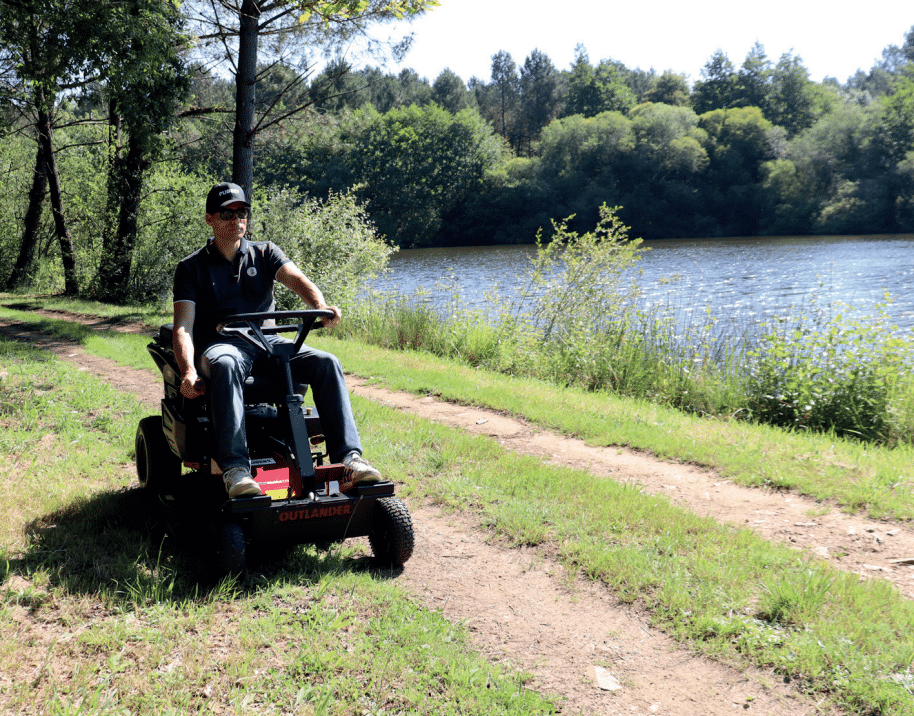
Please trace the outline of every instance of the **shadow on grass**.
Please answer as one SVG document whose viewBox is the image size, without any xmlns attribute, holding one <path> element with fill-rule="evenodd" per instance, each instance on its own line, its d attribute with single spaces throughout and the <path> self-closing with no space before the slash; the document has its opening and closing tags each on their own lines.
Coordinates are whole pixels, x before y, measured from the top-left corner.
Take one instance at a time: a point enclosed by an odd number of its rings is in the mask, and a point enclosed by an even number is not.
<svg viewBox="0 0 914 716">
<path fill-rule="evenodd" d="M 397 578 L 403 569 L 380 568 L 372 558 L 348 557 L 337 542 L 322 550 L 312 545 L 270 548 L 250 555 L 248 575 L 242 579 L 229 578 L 215 570 L 215 525 L 203 519 L 185 527 L 179 539 L 167 530 L 158 507 L 142 489 L 131 488 L 113 492 L 103 492 L 33 520 L 24 527 L 29 547 L 24 553 L 6 561 L 6 575 L 0 567 L 0 585 L 14 575 L 29 579 L 32 574 L 46 574 L 49 590 L 61 590 L 71 595 L 92 596 L 122 604 L 181 603 L 225 597 L 231 598 L 278 583 L 313 584 L 329 574 L 344 572 L 367 572 L 379 580 Z M 42 602 L 45 597 L 36 593 L 35 598 Z"/>
<path fill-rule="evenodd" d="M 19 310 L 23 311 L 40 310 L 44 305 L 38 302 L 20 301 L 2 304 L 3 307 L 12 310 Z"/>
</svg>

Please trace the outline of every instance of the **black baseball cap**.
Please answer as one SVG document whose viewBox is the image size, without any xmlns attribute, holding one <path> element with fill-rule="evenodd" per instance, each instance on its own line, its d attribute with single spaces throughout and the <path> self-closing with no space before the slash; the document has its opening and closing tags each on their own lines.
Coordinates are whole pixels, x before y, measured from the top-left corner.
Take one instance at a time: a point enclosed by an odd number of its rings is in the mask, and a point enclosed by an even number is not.
<svg viewBox="0 0 914 716">
<path fill-rule="evenodd" d="M 207 196 L 205 210 L 207 214 L 215 214 L 230 204 L 238 202 L 249 208 L 251 205 L 247 200 L 244 191 L 239 185 L 228 182 L 223 182 L 212 187 Z"/>
</svg>

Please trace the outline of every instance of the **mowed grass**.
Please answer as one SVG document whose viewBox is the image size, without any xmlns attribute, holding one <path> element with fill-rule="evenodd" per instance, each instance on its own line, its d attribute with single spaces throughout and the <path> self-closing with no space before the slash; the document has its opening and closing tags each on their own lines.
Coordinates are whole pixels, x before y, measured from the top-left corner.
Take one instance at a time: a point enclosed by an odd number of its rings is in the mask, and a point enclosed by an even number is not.
<svg viewBox="0 0 914 716">
<path fill-rule="evenodd" d="M 415 603 L 389 572 L 375 571 L 355 548 L 339 548 L 329 554 L 302 547 L 271 563 L 243 583 L 218 578 L 207 569 L 206 556 L 176 547 L 156 523 L 144 495 L 134 485 L 131 449 L 137 421 L 146 412 L 136 400 L 34 347 L 0 339 L 3 375 L 0 391 L 0 455 L 6 468 L 0 476 L 0 660 L 0 712 L 13 714 L 262 713 L 341 714 L 363 713 L 506 714 L 553 713 L 553 704 L 525 686 L 529 676 L 491 665 L 471 650 L 464 629 Z"/>
<path fill-rule="evenodd" d="M 905 714 L 913 711 L 914 606 L 883 581 L 864 582 L 794 550 L 762 540 L 749 531 L 715 523 L 637 489 L 577 471 L 554 468 L 506 451 L 490 439 L 475 437 L 358 399 L 354 400 L 366 448 L 381 468 L 402 477 L 401 493 L 475 515 L 481 527 L 509 545 L 532 545 L 588 577 L 605 583 L 621 599 L 646 609 L 655 624 L 677 637 L 687 647 L 734 663 L 766 666 L 803 688 L 854 713 Z M 470 370 L 424 356 L 385 352 L 356 343 L 319 338 L 320 343 L 340 355 L 349 369 L 396 387 L 527 414 L 543 423 L 605 443 L 642 440 L 657 453 L 680 457 L 675 450 L 691 449 L 712 463 L 715 454 L 727 451 L 742 455 L 747 466 L 761 454 L 780 457 L 792 477 L 831 489 L 818 477 L 816 461 L 805 456 L 792 460 L 776 443 L 796 436 L 740 424 L 738 433 L 725 433 L 729 423 L 712 423 L 722 438 L 700 422 L 679 423 L 674 411 L 572 391 L 553 392 L 548 386 Z M 139 597 L 127 601 L 148 605 L 142 609 L 161 609 L 163 588 L 186 596 L 166 598 L 165 604 L 197 604 L 182 583 L 187 575 L 171 562 L 162 567 L 151 540 Z M 821 443 L 804 436 L 806 450 L 841 451 L 833 469 L 864 472 L 868 454 L 904 475 L 912 463 L 894 463 L 897 453 L 840 442 Z M 329 579 L 352 579 L 375 588 L 375 579 L 304 552 L 279 570 L 284 585 L 300 583 L 305 575 L 329 569 Z M 209 608 L 252 603 L 251 587 L 230 598 L 224 586 L 210 590 L 202 601 Z M 110 343 L 146 343 L 141 336 L 110 336 Z M 174 576 L 174 586 L 157 571 Z M 267 579 L 271 590 L 278 577 Z"/>
</svg>

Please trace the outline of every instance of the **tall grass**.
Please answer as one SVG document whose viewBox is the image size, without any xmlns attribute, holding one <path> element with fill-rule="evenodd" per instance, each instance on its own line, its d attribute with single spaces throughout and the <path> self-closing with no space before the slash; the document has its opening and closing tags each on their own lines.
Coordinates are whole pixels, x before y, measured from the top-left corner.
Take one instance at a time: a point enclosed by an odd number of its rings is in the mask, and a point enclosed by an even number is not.
<svg viewBox="0 0 914 716">
<path fill-rule="evenodd" d="M 513 296 L 487 295 L 485 309 L 467 309 L 453 289 L 449 298 L 433 302 L 426 291 L 414 295 L 378 294 L 351 307 L 338 332 L 387 348 L 425 351 L 486 369 L 647 400 L 709 417 L 750 420 L 795 430 L 812 430 L 886 444 L 914 443 L 914 338 L 888 323 L 884 303 L 868 316 L 843 303 L 821 304 L 813 297 L 800 307 L 785 307 L 785 315 L 750 329 L 706 308 L 703 316 L 683 326 L 673 307 L 641 308 L 637 266 L 640 240 L 629 241 L 626 228 L 605 205 L 596 231 L 578 235 L 557 221 L 550 244 L 540 242 L 519 290 Z M 451 277 L 438 289 L 457 288 L 458 277 Z"/>
</svg>

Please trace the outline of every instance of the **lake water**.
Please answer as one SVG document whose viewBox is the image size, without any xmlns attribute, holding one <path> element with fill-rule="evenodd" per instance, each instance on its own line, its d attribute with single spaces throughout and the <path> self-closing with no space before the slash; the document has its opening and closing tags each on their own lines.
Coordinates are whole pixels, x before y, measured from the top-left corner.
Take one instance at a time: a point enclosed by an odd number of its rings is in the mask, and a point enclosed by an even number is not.
<svg viewBox="0 0 914 716">
<path fill-rule="evenodd" d="M 709 307 L 715 315 L 746 325 L 759 322 L 766 316 L 788 313 L 815 294 L 820 304 L 838 300 L 868 312 L 888 294 L 892 297 L 888 315 L 901 329 L 914 330 L 914 235 L 895 236 L 797 237 L 644 241 L 643 246 L 648 248 L 639 264 L 644 274 L 639 280 L 646 305 L 667 304 L 675 306 L 682 320 Z M 468 306 L 485 307 L 485 293 L 497 286 L 500 292 L 510 296 L 536 247 L 528 245 L 484 247 L 401 250 L 390 259 L 390 274 L 378 283 L 380 288 L 410 295 L 421 287 L 441 298 L 448 292 L 434 289 L 443 280 L 452 275 L 462 300 Z"/>
</svg>

